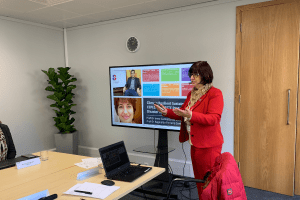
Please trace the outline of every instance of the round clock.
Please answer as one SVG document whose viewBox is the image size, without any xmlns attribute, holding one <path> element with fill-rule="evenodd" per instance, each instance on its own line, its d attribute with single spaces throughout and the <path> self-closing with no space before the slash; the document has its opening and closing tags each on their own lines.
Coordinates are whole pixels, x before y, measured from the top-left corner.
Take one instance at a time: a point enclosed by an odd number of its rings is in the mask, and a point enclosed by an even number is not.
<svg viewBox="0 0 300 200">
<path fill-rule="evenodd" d="M 140 46 L 140 42 L 139 41 L 136 37 L 132 36 L 131 37 L 130 36 L 126 42 L 126 47 L 128 51 L 133 53 L 137 51 L 138 50 Z"/>
</svg>

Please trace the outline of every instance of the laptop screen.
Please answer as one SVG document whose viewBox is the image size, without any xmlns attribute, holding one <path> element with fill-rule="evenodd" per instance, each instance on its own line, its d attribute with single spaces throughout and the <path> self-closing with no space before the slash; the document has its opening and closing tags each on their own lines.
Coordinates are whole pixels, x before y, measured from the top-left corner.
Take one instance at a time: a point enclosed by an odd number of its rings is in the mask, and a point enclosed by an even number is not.
<svg viewBox="0 0 300 200">
<path fill-rule="evenodd" d="M 123 141 L 116 143 L 99 149 L 99 151 L 106 174 L 110 174 L 109 173 L 114 171 L 115 169 L 118 170 L 125 165 L 130 165 L 129 159 L 126 151 L 125 146 Z"/>
</svg>

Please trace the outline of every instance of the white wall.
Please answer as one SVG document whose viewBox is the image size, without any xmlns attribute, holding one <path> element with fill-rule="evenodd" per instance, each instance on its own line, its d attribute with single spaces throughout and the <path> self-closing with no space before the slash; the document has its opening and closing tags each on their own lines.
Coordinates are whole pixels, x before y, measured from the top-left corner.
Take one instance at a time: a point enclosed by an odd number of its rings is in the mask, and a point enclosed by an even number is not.
<svg viewBox="0 0 300 200">
<path fill-rule="evenodd" d="M 120 140 L 124 140 L 132 160 L 140 163 L 147 162 L 151 165 L 154 161 L 154 156 L 136 153 L 132 152 L 134 148 L 154 143 L 154 131 L 149 130 L 114 127 L 110 125 L 110 104 L 108 66 L 171 63 L 204 60 L 208 61 L 214 70 L 214 85 L 222 90 L 224 96 L 225 104 L 221 124 L 225 142 L 222 151 L 233 153 L 233 147 L 234 135 L 233 131 L 234 121 L 234 87 L 236 6 L 261 2 L 265 0 L 220 0 L 222 1 L 209 3 L 161 12 L 116 20 L 68 29 L 67 34 L 68 38 L 69 64 L 72 68 L 70 72 L 78 78 L 75 102 L 79 105 L 73 109 L 77 111 L 75 125 L 80 133 L 80 147 L 81 153 L 94 156 L 99 156 L 97 149 Z M 59 29 L 10 19 L 5 17 L 0 17 L 0 121 L 9 126 L 14 140 L 18 155 L 34 152 L 55 147 L 53 133 L 57 132 L 53 122 L 54 111 L 48 106 L 53 102 L 45 97 L 50 94 L 45 91 L 47 77 L 40 71 L 52 67 L 56 68 L 65 66 L 64 53 L 63 31 Z M 174 152 L 170 153 L 170 163 L 175 173 L 181 174 L 185 156 L 178 141 L 178 132 L 169 132 L 169 146 L 177 148 Z M 125 41 L 132 35 L 137 36 L 141 43 L 141 49 L 136 53 L 129 53 L 125 48 Z M 183 146 L 187 155 L 188 165 L 185 171 L 185 175 L 192 175 L 189 144 L 185 142 Z M 158 137 L 156 132 L 156 143 Z"/>
<path fill-rule="evenodd" d="M 153 165 L 154 157 L 150 155 L 143 155 L 132 152 L 134 148 L 154 143 L 154 130 L 135 129 L 111 126 L 110 115 L 109 66 L 153 64 L 185 62 L 204 60 L 211 64 L 214 74 L 214 86 L 222 90 L 225 104 L 221 122 L 221 126 L 225 142 L 223 146 L 222 152 L 229 152 L 233 154 L 234 150 L 234 91 L 235 69 L 235 40 L 236 18 L 236 6 L 262 2 L 261 0 L 223 0 L 219 2 L 212 2 L 189 7 L 133 17 L 90 25 L 67 29 L 69 56 L 69 63 L 79 80 L 76 101 L 77 105 L 76 125 L 80 132 L 80 142 L 81 152 L 97 155 L 97 149 L 120 140 L 124 140 L 132 159 L 138 162 L 148 162 Z M 178 163 L 177 167 L 181 172 L 185 157 L 178 139 L 179 132 L 169 132 L 169 146 L 177 148 L 169 154 L 170 159 Z M 137 53 L 129 53 L 125 47 L 125 41 L 131 36 L 135 36 L 140 40 L 141 46 Z M 184 143 L 184 148 L 190 165 L 190 147 L 188 143 Z M 156 133 L 156 143 L 158 137 Z"/>
<path fill-rule="evenodd" d="M 54 138 L 53 133 L 57 131 L 52 118 L 55 114 L 50 107 L 51 101 L 45 97 L 50 94 L 43 89 L 47 86 L 47 77 L 41 70 L 46 70 L 51 67 L 65 67 L 64 55 L 63 30 L 39 25 L 32 23 L 27 23 L 17 20 L 1 17 L 0 20 L 0 85 L 0 121 L 9 126 L 17 151 L 17 155 L 36 152 L 41 150 L 54 148 Z"/>
</svg>

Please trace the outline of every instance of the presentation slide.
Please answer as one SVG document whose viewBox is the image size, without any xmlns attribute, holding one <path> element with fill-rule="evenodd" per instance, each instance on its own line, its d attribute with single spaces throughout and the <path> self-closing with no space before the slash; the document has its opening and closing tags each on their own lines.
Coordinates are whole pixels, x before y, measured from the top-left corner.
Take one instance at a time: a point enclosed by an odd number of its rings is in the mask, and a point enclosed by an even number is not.
<svg viewBox="0 0 300 200">
<path fill-rule="evenodd" d="M 111 98 L 111 107 L 112 125 L 118 126 L 125 126 L 145 128 L 165 129 L 172 130 L 179 130 L 181 122 L 180 120 L 175 120 L 162 116 L 162 114 L 158 112 L 154 106 L 154 103 L 162 104 L 169 109 L 180 108 L 185 101 L 186 97 L 193 87 L 190 83 L 190 79 L 187 72 L 193 63 L 175 63 L 177 64 L 155 65 L 131 66 L 117 66 L 109 68 L 110 76 Z"/>
</svg>

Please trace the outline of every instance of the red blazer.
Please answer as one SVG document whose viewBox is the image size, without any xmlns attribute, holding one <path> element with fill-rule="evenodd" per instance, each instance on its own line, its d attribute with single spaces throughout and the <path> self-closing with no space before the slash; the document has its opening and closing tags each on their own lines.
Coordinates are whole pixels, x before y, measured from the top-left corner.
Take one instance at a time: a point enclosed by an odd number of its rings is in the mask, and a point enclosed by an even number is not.
<svg viewBox="0 0 300 200">
<path fill-rule="evenodd" d="M 221 132 L 220 122 L 223 109 L 224 105 L 222 92 L 218 89 L 212 86 L 209 91 L 199 99 L 191 109 L 192 111 L 192 117 L 190 121 L 191 125 L 191 131 L 190 129 L 191 137 L 191 141 L 194 146 L 198 148 L 206 148 L 218 146 L 224 144 L 223 136 Z M 181 120 L 181 127 L 179 136 L 179 140 L 181 143 L 187 141 L 189 138 L 185 123 L 183 118 L 175 114 L 172 109 L 168 109 L 166 116 L 172 119 Z M 187 97 L 184 103 L 180 109 L 184 110 L 187 106 L 190 100 L 191 92 L 190 92 Z"/>
</svg>

